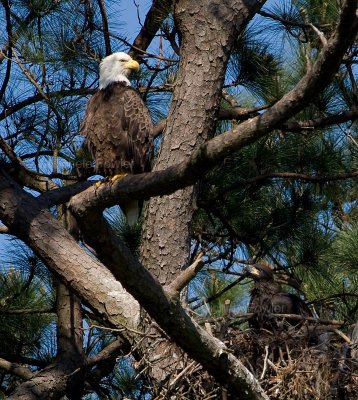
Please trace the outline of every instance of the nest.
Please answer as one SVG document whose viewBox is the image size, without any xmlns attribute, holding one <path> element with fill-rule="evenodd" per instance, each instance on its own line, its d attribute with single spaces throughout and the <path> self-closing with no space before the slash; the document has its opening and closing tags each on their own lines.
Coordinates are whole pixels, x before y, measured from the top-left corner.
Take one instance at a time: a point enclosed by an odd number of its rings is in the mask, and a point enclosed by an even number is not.
<svg viewBox="0 0 358 400">
<path fill-rule="evenodd" d="M 320 325 L 316 322 L 309 321 L 293 326 L 287 323 L 283 323 L 274 331 L 262 329 L 242 329 L 242 322 L 236 323 L 234 318 L 212 318 L 201 322 L 209 333 L 223 341 L 231 351 L 257 379 L 262 387 L 271 399 L 276 400 L 354 400 L 358 399 L 358 360 L 355 353 L 358 353 L 350 343 L 349 338 L 342 333 L 336 326 Z M 173 399 L 190 400 L 237 399 L 234 393 L 217 384 L 211 376 L 197 363 L 188 359 L 183 368 L 177 376 L 172 378 L 175 382 L 171 390 L 155 398 L 156 400 Z"/>
<path fill-rule="evenodd" d="M 270 399 L 285 400 L 349 400 L 358 399 L 358 359 L 351 357 L 351 347 L 338 329 L 307 324 L 298 328 L 291 326 L 272 332 L 262 329 L 250 329 L 242 330 L 229 328 L 226 337 L 226 344 L 231 348 L 233 352 L 253 374 L 258 380 Z"/>
</svg>

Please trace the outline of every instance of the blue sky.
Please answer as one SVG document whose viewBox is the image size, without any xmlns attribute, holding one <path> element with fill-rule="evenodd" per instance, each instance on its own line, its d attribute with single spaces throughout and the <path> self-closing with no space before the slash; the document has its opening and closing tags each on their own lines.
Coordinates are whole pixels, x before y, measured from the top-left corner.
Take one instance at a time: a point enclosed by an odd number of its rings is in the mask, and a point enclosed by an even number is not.
<svg viewBox="0 0 358 400">
<path fill-rule="evenodd" d="M 132 0 L 122 0 L 117 7 L 112 9 L 114 13 L 118 8 L 120 22 L 123 23 L 123 27 L 128 35 L 129 41 L 133 40 L 139 32 L 141 28 L 141 23 L 143 23 L 147 12 L 152 2 L 148 0 L 136 0 L 135 2 Z M 138 13 L 139 17 L 140 21 L 138 19 Z"/>
</svg>

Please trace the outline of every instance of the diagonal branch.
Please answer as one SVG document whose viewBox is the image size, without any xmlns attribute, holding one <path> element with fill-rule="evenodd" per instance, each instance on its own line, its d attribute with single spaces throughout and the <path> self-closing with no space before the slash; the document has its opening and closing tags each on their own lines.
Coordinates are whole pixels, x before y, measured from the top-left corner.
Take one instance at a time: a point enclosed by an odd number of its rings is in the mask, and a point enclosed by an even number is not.
<svg viewBox="0 0 358 400">
<path fill-rule="evenodd" d="M 28 368 L 21 365 L 21 364 L 10 362 L 2 358 L 0 358 L 0 369 L 15 375 L 25 380 L 31 379 L 34 375 L 32 371 Z"/>
<path fill-rule="evenodd" d="M 333 125 L 356 120 L 358 117 L 358 106 L 354 106 L 350 109 L 339 113 L 304 121 L 288 121 L 281 124 L 278 128 L 282 130 L 282 131 L 297 132 L 322 128 Z M 229 119 L 245 120 L 258 115 L 258 111 L 259 107 L 255 109 L 247 109 L 239 107 L 232 107 L 234 108 L 222 109 L 219 112 L 218 118 L 226 120 Z M 164 124 L 162 121 L 156 128 L 157 132 Z M 264 107 L 268 109 L 268 106 Z"/>
<path fill-rule="evenodd" d="M 143 26 L 141 30 L 135 39 L 132 46 L 131 56 L 141 55 L 141 52 L 136 49 L 140 49 L 144 52 L 148 47 L 168 14 L 172 4 L 172 0 L 153 0 L 153 4 L 148 12 Z"/>
</svg>

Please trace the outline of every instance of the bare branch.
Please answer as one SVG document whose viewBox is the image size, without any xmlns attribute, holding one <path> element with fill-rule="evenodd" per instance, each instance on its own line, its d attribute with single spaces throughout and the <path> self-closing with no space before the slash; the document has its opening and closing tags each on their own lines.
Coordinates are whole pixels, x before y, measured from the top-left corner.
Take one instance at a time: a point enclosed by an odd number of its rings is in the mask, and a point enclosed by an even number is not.
<svg viewBox="0 0 358 400">
<path fill-rule="evenodd" d="M 341 326 L 346 324 L 346 322 L 345 321 L 337 320 L 328 320 L 319 318 L 302 316 L 303 315 L 291 314 L 275 314 L 277 313 L 273 314 L 275 317 L 285 319 L 297 321 L 306 321 L 310 323 L 320 325 L 318 324 L 324 325 Z M 251 318 L 254 314 L 255 313 L 247 313 L 232 318 L 232 322 L 233 322 L 237 319 L 242 319 L 246 321 L 247 320 Z"/>
<path fill-rule="evenodd" d="M 353 172 L 329 176 L 312 175 L 302 174 L 294 172 L 277 172 L 269 173 L 254 177 L 249 179 L 245 181 L 242 185 L 247 185 L 255 183 L 255 184 L 269 179 L 280 178 L 287 179 L 291 179 L 310 182 L 315 183 L 327 182 L 336 181 L 354 178 L 358 177 L 358 171 L 351 171 Z"/>
<path fill-rule="evenodd" d="M 153 4 L 148 12 L 143 26 L 141 30 L 135 39 L 133 43 L 131 54 L 134 57 L 140 53 L 135 49 L 138 48 L 145 51 L 148 47 L 155 36 L 162 23 L 168 15 L 172 2 L 172 0 L 153 0 Z"/>
<path fill-rule="evenodd" d="M 45 99 L 43 97 L 41 94 L 36 94 L 36 95 L 29 97 L 26 99 L 5 109 L 5 110 L 0 113 L 0 121 L 3 120 L 14 113 L 29 105 L 34 104 Z M 47 96 L 50 100 L 52 96 L 53 97 L 80 96 L 86 95 L 94 93 L 95 89 L 87 88 L 81 88 L 77 89 L 63 90 L 47 93 Z"/>
<path fill-rule="evenodd" d="M 9 46 L 7 50 L 7 63 L 5 76 L 0 90 L 0 102 L 2 100 L 6 90 L 10 77 L 11 72 L 12 56 L 12 34 L 11 13 L 10 4 L 7 0 L 3 0 L 2 3 L 5 9 L 6 23 L 6 29 L 8 37 L 8 44 Z M 1 52 L 0 55 L 1 57 Z"/>
<path fill-rule="evenodd" d="M 34 376 L 33 372 L 29 369 L 17 363 L 13 363 L 6 360 L 2 358 L 0 358 L 0 369 L 15 375 L 25 380 L 29 380 L 30 379 Z"/>
<path fill-rule="evenodd" d="M 238 278 L 213 295 L 208 297 L 203 298 L 201 301 L 193 306 L 192 309 L 195 310 L 199 308 L 205 304 L 207 304 L 215 300 L 220 297 L 226 292 L 235 286 L 240 282 L 247 276 L 243 275 Z"/>
<path fill-rule="evenodd" d="M 203 254 L 201 251 L 194 262 L 179 275 L 178 275 L 172 283 L 168 286 L 167 290 L 175 295 L 179 295 L 182 289 L 187 286 L 187 285 L 197 274 L 203 267 L 205 265 L 202 261 Z"/>
<path fill-rule="evenodd" d="M 0 315 L 22 315 L 41 314 L 51 314 L 55 313 L 55 312 L 54 308 L 34 309 L 30 308 L 32 309 L 10 309 L 0 310 Z"/>
<path fill-rule="evenodd" d="M 99 6 L 102 19 L 103 31 L 104 39 L 105 43 L 106 53 L 107 56 L 111 54 L 112 53 L 110 39 L 108 22 L 106 10 L 103 0 L 97 0 Z"/>
<path fill-rule="evenodd" d="M 116 340 L 111 343 L 103 349 L 97 354 L 91 357 L 87 360 L 87 367 L 91 367 L 95 365 L 100 362 L 102 362 L 108 359 L 108 358 L 117 357 L 123 350 L 126 346 L 122 338 L 117 338 Z"/>
<path fill-rule="evenodd" d="M 315 33 L 316 33 L 320 40 L 323 46 L 327 46 L 327 40 L 323 33 L 315 26 L 311 23 L 309 23 L 309 25 Z"/>
<path fill-rule="evenodd" d="M 283 24 L 285 27 L 288 26 L 298 27 L 303 29 L 305 28 L 309 28 L 309 24 L 302 23 L 295 21 L 285 19 L 279 16 L 268 12 L 263 10 L 261 10 L 257 13 L 264 17 L 272 19 L 277 21 Z"/>
</svg>

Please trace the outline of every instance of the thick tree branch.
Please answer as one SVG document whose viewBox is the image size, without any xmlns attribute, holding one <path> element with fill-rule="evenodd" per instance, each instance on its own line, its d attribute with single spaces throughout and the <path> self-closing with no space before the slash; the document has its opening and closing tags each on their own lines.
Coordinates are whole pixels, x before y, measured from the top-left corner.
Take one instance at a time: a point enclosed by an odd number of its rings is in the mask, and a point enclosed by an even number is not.
<svg viewBox="0 0 358 400">
<path fill-rule="evenodd" d="M 6 398 L 13 400 L 23 399 L 30 400 L 47 400 L 50 398 L 58 399 L 65 395 L 67 390 L 76 388 L 76 379 L 79 379 L 77 374 L 82 371 L 74 369 L 72 364 L 64 363 L 55 361 L 54 363 L 48 366 L 39 372 L 28 377 L 26 381 L 17 387 L 13 393 Z"/>
<path fill-rule="evenodd" d="M 16 375 L 21 378 L 25 380 L 31 379 L 34 375 L 32 371 L 26 367 L 23 366 L 17 363 L 10 362 L 2 358 L 0 358 L 0 369 Z"/>
<path fill-rule="evenodd" d="M 284 131 L 293 132 L 298 132 L 306 130 L 320 129 L 329 126 L 356 120 L 358 117 L 358 107 L 352 107 L 350 110 L 344 111 L 340 113 L 310 120 L 302 121 L 289 121 L 282 124 L 279 128 Z"/>
<path fill-rule="evenodd" d="M 87 367 L 91 368 L 92 367 L 98 363 L 105 361 L 110 358 L 117 357 L 121 352 L 129 350 L 125 342 L 120 338 L 118 338 L 108 345 L 97 354 L 91 357 L 87 360 Z"/>
<path fill-rule="evenodd" d="M 127 326 L 136 326 L 138 314 L 137 306 L 131 303 L 128 295 L 103 265 L 87 254 L 85 250 L 78 245 L 52 215 L 40 207 L 37 199 L 25 192 L 3 172 L 0 176 L 0 217 L 13 232 L 34 250 L 43 260 L 53 273 L 60 277 L 81 299 L 98 313 L 112 327 L 120 328 Z M 87 215 L 80 227 L 88 244 L 95 248 L 98 258 L 109 267 L 116 278 L 124 282 L 129 293 L 136 297 L 163 329 L 193 358 L 199 362 L 219 381 L 230 386 L 236 393 L 241 393 L 243 399 L 268 399 L 265 395 L 255 379 L 237 359 L 229 353 L 223 343 L 209 335 L 187 315 L 176 298 L 165 292 L 160 284 L 134 257 L 130 252 L 116 237 L 100 214 Z M 59 383 L 64 382 L 63 370 L 67 377 L 68 371 L 57 363 L 43 370 L 35 378 L 19 387 L 17 393 L 33 393 L 33 398 L 37 398 L 36 386 L 47 380 L 51 373 Z M 62 386 L 56 386 L 56 391 L 64 390 Z"/>
<path fill-rule="evenodd" d="M 358 107 L 352 107 L 351 109 L 340 113 L 310 120 L 302 121 L 291 121 L 285 122 L 278 127 L 283 131 L 298 132 L 322 128 L 336 124 L 343 123 L 356 120 L 358 117 Z M 259 115 L 258 112 L 269 108 L 269 106 L 264 106 L 252 108 L 235 107 L 227 108 L 223 108 L 219 110 L 218 118 L 221 120 L 229 120 L 234 119 L 238 121 L 243 121 Z M 153 135 L 154 138 L 160 135 L 164 130 L 166 125 L 166 121 L 164 118 L 154 126 Z"/>
<path fill-rule="evenodd" d="M 304 121 L 288 121 L 281 124 L 278 128 L 284 131 L 293 132 L 297 132 L 322 128 L 333 125 L 356 120 L 358 117 L 358 107 L 355 106 L 350 109 L 340 113 L 318 118 Z M 258 115 L 258 108 L 253 109 L 249 109 L 238 107 L 232 107 L 234 108 L 222 109 L 219 112 L 219 119 L 227 120 L 228 119 L 245 120 Z M 162 120 L 156 129 L 159 130 L 163 125 Z"/>
<path fill-rule="evenodd" d="M 47 362 L 42 360 L 38 359 L 31 358 L 20 355 L 8 354 L 4 353 L 0 353 L 0 358 L 3 358 L 12 363 L 25 364 L 35 366 L 42 368 L 44 368 L 47 364 Z"/>
<path fill-rule="evenodd" d="M 52 189 L 56 188 L 58 186 L 46 178 L 41 176 L 35 172 L 28 169 L 22 160 L 14 151 L 8 143 L 0 136 L 0 147 L 4 153 L 10 160 L 12 164 L 13 170 L 13 175 L 24 185 L 39 191 L 42 192 Z"/>
<path fill-rule="evenodd" d="M 165 290 L 161 285 L 139 262 L 121 242 L 115 236 L 101 214 L 89 214 L 78 220 L 81 231 L 87 243 L 96 250 L 97 256 L 111 271 L 116 278 L 124 283 L 126 290 L 133 295 L 165 332 L 170 335 L 179 346 L 189 354 L 189 356 L 201 363 L 218 381 L 229 385 L 236 393 L 240 393 L 243 399 L 265 399 L 266 397 L 251 374 L 243 366 L 240 361 L 228 353 L 223 343 L 210 336 L 193 321 L 183 309 L 176 294 Z"/>
<path fill-rule="evenodd" d="M 207 335 L 185 312 L 178 301 L 173 299 L 149 273 L 116 238 L 100 215 L 88 216 L 81 227 L 89 245 L 94 244 L 100 260 L 104 261 L 111 269 L 116 277 L 126 283 L 127 289 L 136 296 L 166 332 L 170 334 L 178 344 L 207 369 L 220 381 L 233 387 L 237 392 L 243 394 L 243 399 L 262 399 L 266 398 L 253 377 L 236 358 L 229 354 L 221 342 Z M 41 210 L 35 198 L 23 191 L 3 175 L 0 178 L 0 218 L 26 243 L 40 256 L 53 272 L 73 288 L 75 293 L 107 320 L 110 325 L 117 327 L 130 324 L 130 319 L 137 314 L 127 306 L 125 314 L 122 308 L 121 300 L 124 294 L 118 282 L 114 281 L 104 267 L 85 252 L 47 211 Z M 52 369 L 48 369 L 35 379 L 45 380 Z M 29 383 L 30 392 L 39 380 Z M 52 373 L 57 373 L 55 366 Z"/>
<path fill-rule="evenodd" d="M 17 236 L 30 246 L 44 261 L 57 276 L 69 286 L 90 306 L 111 325 L 119 327 L 137 327 L 138 307 L 124 290 L 120 284 L 113 279 L 113 275 L 100 263 L 87 253 L 70 235 L 52 215 L 42 205 L 36 198 L 23 191 L 6 173 L 2 172 L 0 176 L 0 218 L 9 228 L 13 234 Z"/>
</svg>

